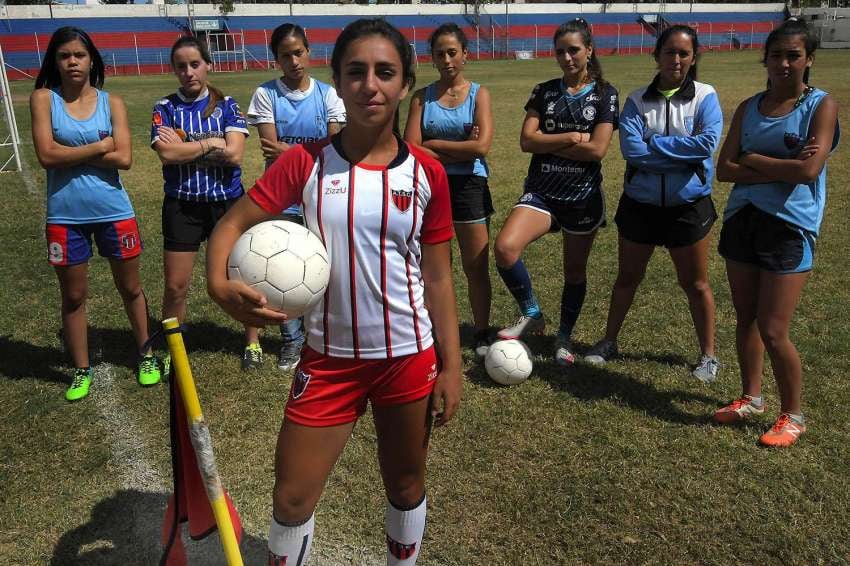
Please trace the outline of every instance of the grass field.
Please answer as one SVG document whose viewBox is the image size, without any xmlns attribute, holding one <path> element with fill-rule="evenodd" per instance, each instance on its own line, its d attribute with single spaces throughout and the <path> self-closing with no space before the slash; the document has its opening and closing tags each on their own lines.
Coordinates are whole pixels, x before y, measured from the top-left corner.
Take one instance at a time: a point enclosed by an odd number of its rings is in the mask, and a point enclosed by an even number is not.
<svg viewBox="0 0 850 566">
<path fill-rule="evenodd" d="M 512 389 L 494 386 L 465 350 L 466 374 L 463 405 L 455 421 L 433 435 L 428 479 L 429 518 L 420 564 L 730 563 L 845 564 L 850 562 L 848 412 L 850 406 L 847 265 L 850 146 L 846 139 L 829 161 L 829 201 L 813 272 L 791 330 L 804 365 L 804 408 L 810 430 L 791 451 L 758 449 L 755 439 L 774 419 L 779 402 L 771 376 L 766 377 L 767 416 L 746 426 L 722 428 L 709 424 L 711 411 L 741 392 L 734 350 L 734 316 L 722 261 L 715 252 L 709 262 L 715 298 L 721 378 L 709 388 L 689 377 L 689 366 L 698 351 L 686 303 L 665 252 L 656 253 L 621 336 L 622 357 L 601 370 L 579 365 L 566 373 L 549 362 L 560 297 L 560 241 L 552 235 L 529 247 L 526 260 L 551 325 L 548 336 L 528 341 L 538 355 L 532 379 Z M 3 390 L 0 420 L 0 564 L 156 564 L 159 552 L 159 528 L 171 480 L 166 386 L 143 390 L 133 380 L 131 334 L 104 260 L 91 262 L 90 339 L 97 375 L 90 398 L 77 404 L 65 403 L 67 364 L 57 337 L 59 297 L 55 275 L 46 263 L 43 231 L 45 178 L 29 143 L 28 84 L 13 84 L 27 167 L 23 175 L 0 175 L 6 204 L 0 210 L 3 239 L 9 244 L 0 248 L 0 386 Z M 222 475 L 248 532 L 243 548 L 247 564 L 262 564 L 270 509 L 274 444 L 290 379 L 276 369 L 279 332 L 267 332 L 265 369 L 256 373 L 240 373 L 241 330 L 207 299 L 199 263 L 190 297 L 187 343 Z M 368 417 L 358 424 L 318 507 L 315 564 L 382 564 L 384 498 L 376 465 L 374 429 Z M 161 302 L 160 167 L 148 144 L 151 105 L 175 88 L 173 76 L 109 78 L 105 86 L 128 102 L 135 153 L 133 168 L 123 176 L 139 217 L 146 248 L 143 258 L 144 285 L 155 313 Z M 517 147 L 523 105 L 533 84 L 557 75 L 554 60 L 471 63 L 468 75 L 492 89 L 497 134 L 490 157 L 495 205 L 494 235 L 519 193 L 528 159 Z M 575 334 L 581 351 L 601 336 L 616 267 L 616 231 L 613 224 L 600 233 L 591 257 L 588 298 Z M 727 123 L 739 101 L 763 87 L 765 75 L 756 52 L 706 54 L 700 65 L 700 79 L 717 86 Z M 839 100 L 843 125 L 850 125 L 850 52 L 819 52 L 811 80 Z M 625 95 L 650 80 L 654 65 L 647 55 L 603 58 L 607 78 Z M 213 82 L 246 106 L 254 87 L 273 74 L 254 72 L 213 76 Z M 616 138 L 604 162 L 609 223 L 619 197 L 623 166 Z M 511 322 L 517 310 L 493 269 L 495 327 Z M 262 171 L 257 136 L 249 138 L 243 175 L 249 185 Z M 456 279 L 464 336 L 470 332 L 465 280 L 456 261 Z M 198 564 L 221 564 L 215 539 L 192 550 Z M 718 210 L 725 205 L 730 186 L 720 183 L 714 188 Z M 420 87 L 437 77 L 430 65 L 420 65 Z M 317 68 L 314 75 L 327 79 L 327 69 Z"/>
</svg>

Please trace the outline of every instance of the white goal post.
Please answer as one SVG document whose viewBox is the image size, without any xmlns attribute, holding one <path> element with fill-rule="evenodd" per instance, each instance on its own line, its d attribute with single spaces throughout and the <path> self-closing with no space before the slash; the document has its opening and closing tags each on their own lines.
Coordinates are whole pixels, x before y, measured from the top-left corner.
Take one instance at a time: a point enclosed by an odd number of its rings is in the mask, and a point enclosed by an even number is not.
<svg viewBox="0 0 850 566">
<path fill-rule="evenodd" d="M 0 105 L 2 109 L 5 128 L 0 128 L 0 172 L 21 171 L 20 148 L 20 141 L 6 69 L 5 61 L 3 56 L 2 47 L 0 47 Z M 11 148 L 11 153 L 7 156 L 7 148 Z"/>
</svg>

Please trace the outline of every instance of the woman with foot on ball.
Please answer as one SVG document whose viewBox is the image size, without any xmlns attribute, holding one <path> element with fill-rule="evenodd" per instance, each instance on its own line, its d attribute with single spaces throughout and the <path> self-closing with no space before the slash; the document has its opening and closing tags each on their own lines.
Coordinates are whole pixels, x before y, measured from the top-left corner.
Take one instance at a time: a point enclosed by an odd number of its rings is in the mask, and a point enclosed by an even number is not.
<svg viewBox="0 0 850 566">
<path fill-rule="evenodd" d="M 47 172 L 47 227 L 48 260 L 58 276 L 62 302 L 62 335 L 75 367 L 66 400 L 73 401 L 87 397 L 93 377 L 89 359 L 87 329 L 88 261 L 93 254 L 92 236 L 100 255 L 109 259 L 114 282 L 121 296 L 139 352 L 137 379 L 143 387 L 160 382 L 160 366 L 148 346 L 148 320 L 146 299 L 141 287 L 139 268 L 142 243 L 133 208 L 119 175 L 119 170 L 129 170 L 132 161 L 130 132 L 125 104 L 121 98 L 101 90 L 104 80 L 104 63 L 89 35 L 77 27 L 61 27 L 53 33 L 30 99 L 34 147 L 39 161 Z"/>
<path fill-rule="evenodd" d="M 328 477 L 360 417 L 371 403 L 378 445 L 378 460 L 387 500 L 385 527 L 388 565 L 414 564 L 420 554 L 426 514 L 425 467 L 432 417 L 438 427 L 452 419 L 461 395 L 461 363 L 450 250 L 453 235 L 448 183 L 442 164 L 419 148 L 404 142 L 395 130 L 399 105 L 415 82 L 413 54 L 405 37 L 383 19 L 363 19 L 348 24 L 336 41 L 331 63 L 336 90 L 346 105 L 348 126 L 329 140 L 297 146 L 285 152 L 218 224 L 210 240 L 207 269 L 209 294 L 233 317 L 256 326 L 282 322 L 286 316 L 265 307 L 265 297 L 243 283 L 227 280 L 226 261 L 235 242 L 248 227 L 273 217 L 291 204 L 302 204 L 306 226 L 322 240 L 330 260 L 330 281 L 322 301 L 304 317 L 308 339 L 294 377 L 277 444 L 272 518 L 269 534 L 269 564 L 304 564 L 309 556 L 314 524 L 314 511 Z"/>
<path fill-rule="evenodd" d="M 521 315 L 515 324 L 498 332 L 498 339 L 518 339 L 526 333 L 541 333 L 545 325 L 541 309 L 532 289 L 531 279 L 520 257 L 528 245 L 550 232 L 561 232 L 563 241 L 563 287 L 558 335 L 555 342 L 554 359 L 561 366 L 571 366 L 575 360 L 571 339 L 572 332 L 581 311 L 587 290 L 586 273 L 587 261 L 598 229 L 605 224 L 605 206 L 602 188 L 602 161 L 617 125 L 619 110 L 618 93 L 603 77 L 589 25 L 585 20 L 578 18 L 561 25 L 554 34 L 555 57 L 563 76 L 536 85 L 525 107 L 526 113 L 521 132 L 520 143 L 522 150 L 532 155 L 522 195 L 510 213 L 496 239 L 494 253 L 499 274 L 520 307 Z"/>
<path fill-rule="evenodd" d="M 742 396 L 714 413 L 715 422 L 728 425 L 765 412 L 761 389 L 765 349 L 769 357 L 780 396 L 780 413 L 774 425 L 759 438 L 763 446 L 790 447 L 806 429 L 801 407 L 802 367 L 798 352 L 789 337 L 790 323 L 813 265 L 814 249 L 824 212 L 826 197 L 826 161 L 840 139 L 836 103 L 828 93 L 809 85 L 809 76 L 818 42 L 816 34 L 805 22 L 791 19 L 772 31 L 765 42 L 763 62 L 768 74 L 768 88 L 739 104 L 718 161 L 718 180 L 734 182 L 725 212 L 718 250 L 725 260 L 736 317 L 736 343 L 743 390 Z"/>
</svg>

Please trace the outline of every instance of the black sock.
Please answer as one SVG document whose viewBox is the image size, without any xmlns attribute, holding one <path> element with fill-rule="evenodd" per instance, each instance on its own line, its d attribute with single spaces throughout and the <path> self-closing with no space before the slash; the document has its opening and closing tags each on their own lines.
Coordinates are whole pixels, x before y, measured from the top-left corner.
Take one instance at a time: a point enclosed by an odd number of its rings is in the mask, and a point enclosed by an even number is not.
<svg viewBox="0 0 850 566">
<path fill-rule="evenodd" d="M 560 322 L 559 334 L 566 338 L 570 337 L 577 320 L 580 314 L 586 294 L 587 282 L 583 282 L 576 284 L 565 283 L 562 292 Z"/>
</svg>

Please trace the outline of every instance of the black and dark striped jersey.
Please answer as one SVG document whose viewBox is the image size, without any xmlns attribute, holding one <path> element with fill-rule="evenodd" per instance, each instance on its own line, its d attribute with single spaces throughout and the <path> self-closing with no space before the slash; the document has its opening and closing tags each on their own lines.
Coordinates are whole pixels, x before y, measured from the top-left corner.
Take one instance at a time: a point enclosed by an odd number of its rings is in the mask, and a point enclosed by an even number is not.
<svg viewBox="0 0 850 566">
<path fill-rule="evenodd" d="M 572 132 L 591 133 L 598 123 L 612 123 L 615 129 L 618 127 L 619 105 L 617 90 L 608 84 L 597 93 L 596 83 L 591 83 L 574 95 L 569 94 L 561 78 L 557 78 L 536 85 L 525 107 L 525 111 L 534 110 L 539 115 L 540 129 L 544 134 L 556 134 Z M 583 200 L 602 185 L 601 161 L 579 161 L 548 154 L 533 154 L 529 167 L 525 184 L 525 192 L 535 192 L 556 200 L 567 201 Z"/>
</svg>

